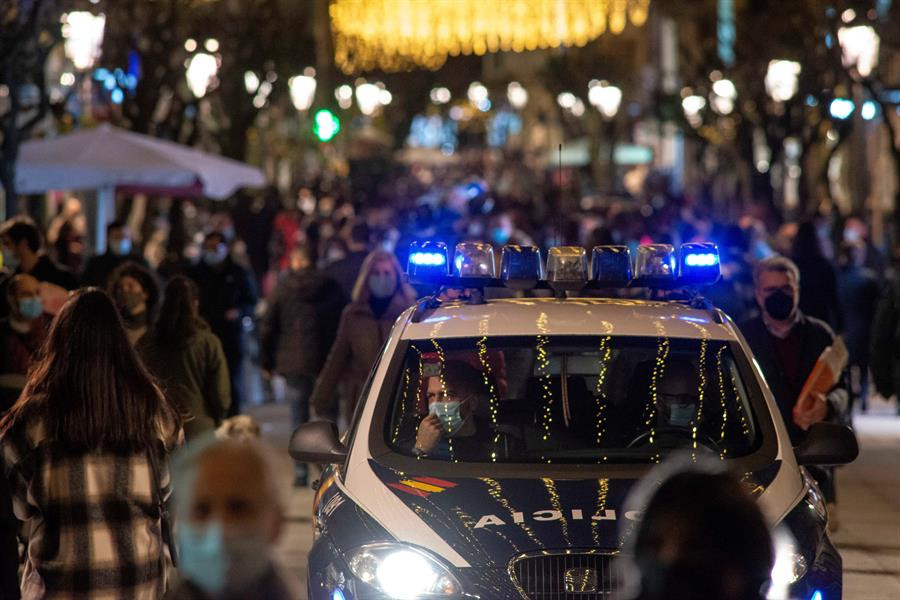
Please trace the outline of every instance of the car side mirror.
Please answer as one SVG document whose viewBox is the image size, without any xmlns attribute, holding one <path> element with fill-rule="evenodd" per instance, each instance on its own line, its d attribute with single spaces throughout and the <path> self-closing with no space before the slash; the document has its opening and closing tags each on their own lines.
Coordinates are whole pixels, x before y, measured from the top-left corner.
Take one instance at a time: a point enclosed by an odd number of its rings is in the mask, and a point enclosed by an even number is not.
<svg viewBox="0 0 900 600">
<path fill-rule="evenodd" d="M 820 422 L 812 425 L 803 439 L 794 449 L 798 465 L 838 465 L 847 464 L 855 460 L 859 453 L 858 441 L 853 431 L 848 427 L 840 424 L 828 422 Z"/>
<path fill-rule="evenodd" d="M 337 424 L 327 421 L 314 421 L 300 425 L 294 432 L 291 438 L 288 449 L 291 457 L 298 462 L 303 462 L 321 464 L 339 464 L 345 462 L 348 452 L 347 447 L 339 441 Z"/>
</svg>

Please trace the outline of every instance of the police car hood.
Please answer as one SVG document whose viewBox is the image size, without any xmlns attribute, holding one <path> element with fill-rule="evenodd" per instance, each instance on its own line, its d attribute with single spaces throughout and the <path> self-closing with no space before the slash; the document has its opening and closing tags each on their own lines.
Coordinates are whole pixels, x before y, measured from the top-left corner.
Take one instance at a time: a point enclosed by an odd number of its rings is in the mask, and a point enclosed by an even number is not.
<svg viewBox="0 0 900 600">
<path fill-rule="evenodd" d="M 369 466 L 379 481 L 412 512 L 388 529 L 401 540 L 414 542 L 424 539 L 441 539 L 471 567 L 505 568 L 510 558 L 522 553 L 544 550 L 597 549 L 615 551 L 621 548 L 640 515 L 626 508 L 626 498 L 641 475 L 636 469 L 635 476 L 585 479 L 467 477 L 431 476 L 399 472 L 369 459 Z M 745 475 L 745 482 L 755 494 L 760 494 L 776 476 L 780 466 L 778 461 L 762 471 Z"/>
</svg>

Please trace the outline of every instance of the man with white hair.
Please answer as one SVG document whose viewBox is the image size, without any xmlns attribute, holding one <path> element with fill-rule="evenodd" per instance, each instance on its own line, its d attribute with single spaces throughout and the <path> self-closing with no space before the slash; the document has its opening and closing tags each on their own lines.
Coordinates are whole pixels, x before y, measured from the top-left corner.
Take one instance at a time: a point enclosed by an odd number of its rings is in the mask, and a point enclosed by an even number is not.
<svg viewBox="0 0 900 600">
<path fill-rule="evenodd" d="M 173 487 L 175 503 L 177 559 L 181 580 L 168 596 L 173 600 L 242 600 L 246 599 L 293 600 L 300 597 L 300 583 L 275 564 L 273 549 L 282 532 L 284 521 L 284 496 L 282 485 L 289 471 L 284 472 L 272 449 L 259 440 L 218 440 L 210 436 L 195 441 L 176 457 L 173 464 Z"/>
</svg>

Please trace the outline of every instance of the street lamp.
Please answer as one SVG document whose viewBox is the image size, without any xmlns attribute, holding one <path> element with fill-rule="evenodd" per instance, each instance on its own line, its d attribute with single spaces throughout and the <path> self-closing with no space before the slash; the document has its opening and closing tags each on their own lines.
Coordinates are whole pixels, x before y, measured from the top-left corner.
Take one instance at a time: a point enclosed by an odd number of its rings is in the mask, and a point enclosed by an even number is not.
<svg viewBox="0 0 900 600">
<path fill-rule="evenodd" d="M 310 108 L 314 99 L 316 87 L 315 71 L 312 67 L 307 67 L 302 74 L 289 78 L 288 83 L 291 102 L 297 111 L 304 112 Z"/>
<path fill-rule="evenodd" d="M 798 91 L 798 78 L 801 71 L 801 66 L 798 62 L 786 60 L 773 60 L 769 62 L 767 72 L 765 78 L 765 84 L 767 92 L 776 102 L 785 102 L 791 99 Z"/>
<path fill-rule="evenodd" d="M 722 115 L 729 115 L 734 109 L 734 103 L 737 97 L 737 90 L 732 81 L 728 79 L 717 79 L 712 86 L 713 94 L 710 100 L 712 108 Z"/>
<path fill-rule="evenodd" d="M 451 93 L 449 89 L 445 87 L 435 87 L 430 92 L 430 98 L 433 103 L 440 105 L 448 103 L 451 99 Z"/>
<path fill-rule="evenodd" d="M 357 104 L 364 115 L 369 116 L 373 114 L 381 104 L 381 94 L 382 90 L 376 85 L 371 83 L 362 83 L 356 87 L 355 93 Z"/>
<path fill-rule="evenodd" d="M 838 40 L 842 50 L 842 62 L 845 68 L 855 68 L 859 75 L 864 78 L 869 76 L 878 64 L 880 39 L 873 27 L 866 25 L 856 25 L 858 26 L 842 27 L 838 30 Z"/>
<path fill-rule="evenodd" d="M 91 68 L 96 60 L 100 56 L 105 24 L 105 14 L 95 15 L 86 11 L 74 11 L 64 15 L 63 20 L 62 34 L 65 39 L 64 48 L 65 55 L 71 60 L 76 69 L 84 71 Z"/>
<path fill-rule="evenodd" d="M 699 95 L 689 95 L 682 99 L 682 106 L 686 119 L 691 125 L 695 127 L 699 126 L 702 122 L 700 115 L 700 111 L 706 106 L 706 102 L 705 98 Z"/>
<path fill-rule="evenodd" d="M 210 85 L 218 70 L 218 63 L 216 59 L 213 55 L 201 52 L 193 55 L 188 64 L 186 72 L 186 77 L 189 88 L 195 97 L 202 98 L 209 89 Z"/>
<path fill-rule="evenodd" d="M 507 98 L 511 106 L 515 109 L 520 110 L 525 107 L 528 101 L 528 92 L 519 82 L 513 81 L 507 86 Z"/>
<path fill-rule="evenodd" d="M 599 110 L 601 114 L 605 119 L 610 120 L 614 118 L 617 113 L 621 103 L 622 97 L 622 90 L 606 81 L 593 80 L 589 83 L 588 96 L 589 103 Z"/>
<path fill-rule="evenodd" d="M 248 94 L 255 94 L 259 90 L 261 82 L 259 76 L 255 72 L 247 70 L 244 74 L 244 80 L 245 88 Z"/>
</svg>

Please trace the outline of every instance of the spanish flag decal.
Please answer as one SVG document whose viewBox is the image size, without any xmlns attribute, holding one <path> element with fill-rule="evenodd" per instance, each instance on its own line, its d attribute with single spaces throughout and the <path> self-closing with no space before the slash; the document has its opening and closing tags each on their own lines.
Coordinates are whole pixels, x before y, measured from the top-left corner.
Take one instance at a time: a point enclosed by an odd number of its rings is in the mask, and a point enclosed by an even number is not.
<svg viewBox="0 0 900 600">
<path fill-rule="evenodd" d="M 388 483 L 387 485 L 393 488 L 415 496 L 423 497 L 427 497 L 432 494 L 443 492 L 458 485 L 452 482 L 431 477 L 413 477 L 415 478 L 401 480 L 399 483 Z"/>
</svg>

